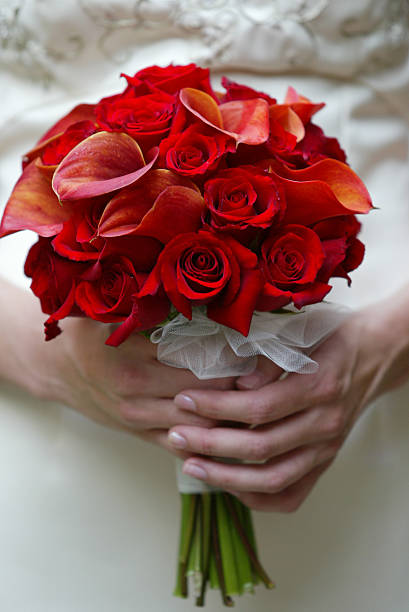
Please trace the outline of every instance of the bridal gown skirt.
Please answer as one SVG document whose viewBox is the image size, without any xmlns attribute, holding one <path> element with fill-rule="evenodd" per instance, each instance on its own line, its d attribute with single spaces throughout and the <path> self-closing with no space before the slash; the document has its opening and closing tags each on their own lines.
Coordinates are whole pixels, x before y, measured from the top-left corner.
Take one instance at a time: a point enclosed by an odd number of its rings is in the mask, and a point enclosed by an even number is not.
<svg viewBox="0 0 409 612">
<path fill-rule="evenodd" d="M 99 2 L 88 0 L 61 2 L 0 2 L 0 89 L 1 93 L 0 162 L 0 192 L 2 206 L 19 174 L 19 160 L 52 122 L 80 101 L 91 102 L 120 89 L 118 72 L 132 73 L 145 64 L 200 61 L 213 66 L 216 84 L 222 73 L 282 99 L 289 83 L 311 99 L 328 103 L 317 119 L 328 135 L 339 137 L 352 165 L 364 179 L 379 209 L 363 220 L 363 240 L 367 247 L 366 260 L 354 274 L 351 289 L 337 281 L 330 299 L 357 307 L 385 298 L 406 280 L 409 257 L 408 82 L 405 2 L 344 2 L 326 1 L 294 2 L 188 1 Z M 175 484 L 173 460 L 163 451 L 128 435 L 104 429 L 65 407 L 38 400 L 5 383 L 0 387 L 0 608 L 1 612 L 179 612 L 192 609 L 193 602 L 172 598 L 179 520 L 179 499 Z M 278 586 L 272 593 L 259 587 L 256 595 L 236 599 L 236 610 L 301 612 L 408 612 L 409 608 L 409 385 L 379 399 L 362 415 L 331 468 L 326 472 L 301 508 L 292 515 L 254 513 L 261 557 Z M 0 241 L 0 271 L 14 282 L 28 286 L 21 272 L 25 254 L 35 236 L 24 233 Z M 218 592 L 208 593 L 208 610 L 223 610 Z"/>
</svg>

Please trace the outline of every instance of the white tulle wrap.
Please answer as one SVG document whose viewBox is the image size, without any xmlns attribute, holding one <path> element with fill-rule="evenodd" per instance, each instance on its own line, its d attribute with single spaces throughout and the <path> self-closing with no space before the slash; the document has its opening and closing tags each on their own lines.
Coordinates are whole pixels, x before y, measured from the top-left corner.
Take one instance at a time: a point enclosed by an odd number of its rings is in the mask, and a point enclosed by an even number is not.
<svg viewBox="0 0 409 612">
<path fill-rule="evenodd" d="M 254 313 L 249 333 L 247 337 L 232 329 L 208 319 L 204 308 L 194 308 L 191 321 L 180 314 L 151 334 L 150 338 L 153 343 L 158 344 L 158 358 L 162 363 L 175 367 L 189 369 L 200 379 L 217 378 L 249 374 L 256 368 L 258 354 L 267 357 L 287 372 L 312 373 L 318 369 L 318 364 L 308 356 L 318 345 L 336 329 L 348 314 L 349 310 L 342 306 L 324 302 L 308 306 L 304 310 L 281 313 L 258 312 Z"/>
<path fill-rule="evenodd" d="M 306 374 L 317 372 L 318 364 L 308 355 L 341 324 L 350 311 L 342 306 L 323 302 L 318 304 L 311 305 L 300 311 L 291 311 L 283 313 L 255 312 L 247 338 L 233 329 L 208 319 L 204 307 L 194 308 L 191 321 L 179 314 L 164 326 L 155 330 L 150 337 L 151 341 L 158 345 L 158 360 L 165 364 L 175 367 L 189 369 L 200 379 L 217 378 L 249 374 L 256 368 L 258 355 L 266 357 L 275 363 L 285 371 Z M 183 493 L 200 493 L 216 490 L 204 483 L 182 473 L 182 462 L 177 461 L 177 479 L 179 491 Z"/>
</svg>

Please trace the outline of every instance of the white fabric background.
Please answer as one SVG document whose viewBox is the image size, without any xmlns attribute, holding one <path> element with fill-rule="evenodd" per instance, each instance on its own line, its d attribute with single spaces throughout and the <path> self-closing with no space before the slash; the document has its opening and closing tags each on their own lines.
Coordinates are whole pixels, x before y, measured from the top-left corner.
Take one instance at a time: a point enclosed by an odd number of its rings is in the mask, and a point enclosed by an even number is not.
<svg viewBox="0 0 409 612">
<path fill-rule="evenodd" d="M 337 1 L 223 0 L 161 0 L 117 1 L 78 0 L 56 3 L 50 0 L 0 1 L 0 197 L 3 205 L 19 173 L 19 158 L 55 119 L 81 101 L 92 101 L 122 87 L 117 75 L 154 63 L 205 61 L 215 69 L 215 83 L 222 73 L 282 98 L 289 83 L 314 100 L 328 103 L 316 119 L 329 135 L 337 136 L 349 154 L 350 163 L 365 180 L 379 209 L 364 219 L 363 239 L 367 246 L 367 260 L 353 275 L 352 289 L 338 281 L 330 299 L 356 307 L 386 296 L 407 278 L 409 228 L 408 123 L 408 1 L 389 0 Z M 173 463 L 165 453 L 125 435 L 105 430 L 63 407 L 34 400 L 23 393 L 4 385 L 0 397 L 0 564 L 2 575 L 0 609 L 4 612 L 82 612 L 181 611 L 191 609 L 192 603 L 172 598 L 179 513 Z M 407 584 L 409 561 L 408 408 L 409 386 L 383 398 L 361 418 L 332 468 L 327 472 L 302 508 L 294 515 L 258 514 L 256 520 L 262 558 L 279 586 L 273 593 L 259 589 L 256 598 L 246 597 L 236 603 L 236 610 L 299 612 L 386 612 L 408 612 Z M 14 281 L 27 284 L 20 271 L 31 235 L 19 234 L 0 242 L 0 271 Z M 223 610 L 217 593 L 209 594 L 208 609 Z"/>
</svg>

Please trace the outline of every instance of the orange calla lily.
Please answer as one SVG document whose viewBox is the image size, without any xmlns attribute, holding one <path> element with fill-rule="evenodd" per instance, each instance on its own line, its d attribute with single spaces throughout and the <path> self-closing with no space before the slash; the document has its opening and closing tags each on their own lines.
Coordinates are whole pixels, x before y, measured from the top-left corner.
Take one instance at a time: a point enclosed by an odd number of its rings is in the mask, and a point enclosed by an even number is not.
<svg viewBox="0 0 409 612">
<path fill-rule="evenodd" d="M 98 235 L 107 238 L 129 234 L 153 237 L 165 243 L 179 233 L 194 231 L 199 228 L 201 221 L 201 216 L 205 206 L 203 198 L 198 189 L 191 181 L 168 170 L 158 169 L 152 171 L 134 187 L 124 189 L 111 200 L 105 209 L 99 224 Z"/>
<path fill-rule="evenodd" d="M 133 138 L 124 133 L 112 132 L 99 132 L 87 138 L 76 146 L 63 160 L 59 165 L 54 175 L 52 185 L 61 202 L 93 197 L 114 191 L 132 184 L 144 175 L 154 164 L 158 154 L 158 150 L 152 150 L 152 158 L 146 164 L 140 148 Z"/>
<path fill-rule="evenodd" d="M 242 143 L 253 145 L 261 144 L 267 140 L 269 133 L 269 107 L 267 101 L 259 98 L 231 101 L 218 105 L 212 97 L 204 92 L 190 88 L 183 88 L 180 93 L 180 99 L 185 108 L 202 121 L 236 140 L 237 144 Z"/>
<path fill-rule="evenodd" d="M 6 206 L 0 228 L 0 237 L 16 231 L 27 229 L 37 232 L 41 236 L 53 236 L 61 230 L 63 222 L 68 218 L 69 212 L 61 206 L 51 187 L 50 178 L 38 168 L 36 161 L 32 161 L 24 170 L 14 188 Z"/>
</svg>

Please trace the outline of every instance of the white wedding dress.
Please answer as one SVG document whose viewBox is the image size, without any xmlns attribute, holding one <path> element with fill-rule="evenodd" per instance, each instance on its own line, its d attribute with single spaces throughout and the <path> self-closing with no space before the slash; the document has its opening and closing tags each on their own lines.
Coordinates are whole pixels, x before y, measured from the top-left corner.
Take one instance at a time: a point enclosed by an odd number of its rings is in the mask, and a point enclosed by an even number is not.
<svg viewBox="0 0 409 612">
<path fill-rule="evenodd" d="M 328 102 L 317 120 L 329 135 L 337 136 L 348 153 L 351 165 L 364 178 L 378 208 L 363 220 L 363 239 L 368 249 L 365 262 L 353 275 L 352 288 L 338 281 L 330 298 L 357 308 L 389 295 L 407 279 L 409 256 L 409 214 L 408 129 L 409 123 L 408 0 L 123 0 L 0 0 L 0 201 L 3 206 L 20 171 L 19 158 L 57 118 L 81 101 L 91 102 L 122 88 L 119 72 L 131 74 L 145 65 L 196 62 L 213 67 L 215 83 L 223 73 L 282 99 L 288 83 L 313 100 Z M 180 502 L 175 487 L 173 462 L 167 454 L 134 438 L 102 428 L 62 406 L 39 401 L 5 384 L 0 390 L 0 612 L 154 612 L 190 610 L 194 603 L 172 598 Z M 236 602 L 236 610 L 304 612 L 409 612 L 409 388 L 408 384 L 370 407 L 355 427 L 333 466 L 327 471 L 301 509 L 291 515 L 255 514 L 262 559 L 278 585 L 272 593 L 259 588 L 256 597 L 246 596 Z M 0 241 L 0 273 L 28 287 L 21 268 L 32 234 L 24 233 Z M 217 591 L 208 594 L 208 610 L 223 610 Z"/>
</svg>

